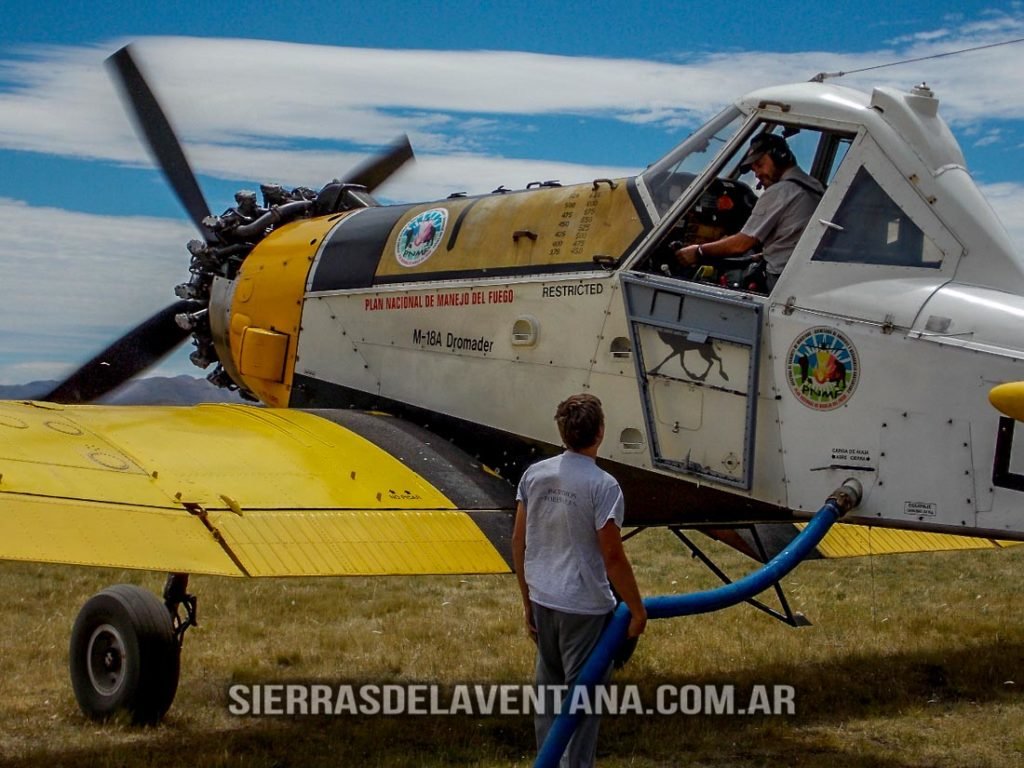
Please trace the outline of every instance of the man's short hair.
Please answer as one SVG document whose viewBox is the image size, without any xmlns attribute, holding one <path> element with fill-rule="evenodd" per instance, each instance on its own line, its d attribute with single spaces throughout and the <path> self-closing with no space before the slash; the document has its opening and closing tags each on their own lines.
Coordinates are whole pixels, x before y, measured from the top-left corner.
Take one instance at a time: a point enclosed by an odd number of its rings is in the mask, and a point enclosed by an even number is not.
<svg viewBox="0 0 1024 768">
<path fill-rule="evenodd" d="M 575 394 L 559 404 L 556 411 L 555 418 L 563 442 L 569 450 L 579 451 L 589 448 L 596 443 L 604 423 L 604 418 L 600 399 L 591 394 Z"/>
</svg>

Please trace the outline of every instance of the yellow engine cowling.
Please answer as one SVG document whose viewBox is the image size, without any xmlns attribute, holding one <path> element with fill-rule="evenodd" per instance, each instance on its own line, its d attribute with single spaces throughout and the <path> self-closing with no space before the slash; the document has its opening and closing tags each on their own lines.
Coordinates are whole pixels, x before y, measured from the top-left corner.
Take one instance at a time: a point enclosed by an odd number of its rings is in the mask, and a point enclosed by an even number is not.
<svg viewBox="0 0 1024 768">
<path fill-rule="evenodd" d="M 211 301 L 211 322 L 220 359 L 233 379 L 264 403 L 276 407 L 287 407 L 290 396 L 305 288 L 309 272 L 324 237 L 347 213 L 293 222 L 270 234 L 247 256 L 235 281 L 214 291 Z"/>
</svg>

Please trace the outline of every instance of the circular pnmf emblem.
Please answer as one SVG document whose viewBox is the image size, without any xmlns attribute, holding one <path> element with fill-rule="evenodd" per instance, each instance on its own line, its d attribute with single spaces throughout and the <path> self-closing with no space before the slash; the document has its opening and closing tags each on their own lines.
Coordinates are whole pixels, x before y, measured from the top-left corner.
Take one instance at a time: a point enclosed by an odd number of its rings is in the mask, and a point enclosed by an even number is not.
<svg viewBox="0 0 1024 768">
<path fill-rule="evenodd" d="M 442 238 L 446 227 L 448 216 L 447 209 L 435 208 L 420 213 L 405 224 L 398 236 L 395 247 L 396 259 L 402 267 L 414 267 L 426 261 L 434 253 Z"/>
<path fill-rule="evenodd" d="M 801 334 L 791 345 L 788 356 L 787 378 L 792 392 L 802 404 L 816 410 L 830 410 L 840 407 L 850 399 L 856 387 L 859 375 L 859 361 L 857 352 L 851 341 L 840 331 L 826 327 L 815 327 Z"/>
</svg>

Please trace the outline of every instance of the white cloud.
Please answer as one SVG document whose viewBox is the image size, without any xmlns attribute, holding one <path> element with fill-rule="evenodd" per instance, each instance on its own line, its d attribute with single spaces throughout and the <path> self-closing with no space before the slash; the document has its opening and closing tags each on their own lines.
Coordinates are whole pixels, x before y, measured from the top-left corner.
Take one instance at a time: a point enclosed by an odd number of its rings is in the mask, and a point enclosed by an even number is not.
<svg viewBox="0 0 1024 768">
<path fill-rule="evenodd" d="M 0 385 L 14 385 L 25 384 L 36 381 L 53 380 L 59 380 L 67 374 L 69 369 L 65 364 L 45 362 L 29 361 L 31 362 L 13 363 L 5 364 L 0 361 Z"/>
<path fill-rule="evenodd" d="M 989 146 L 997 144 L 1002 141 L 1002 131 L 998 129 L 992 129 L 985 133 L 985 135 L 975 141 L 974 142 L 974 146 L 979 147 Z"/>
<path fill-rule="evenodd" d="M 675 62 L 492 51 L 440 51 L 361 49 L 254 40 L 148 37 L 135 46 L 135 53 L 182 134 L 193 160 L 202 172 L 235 178 L 261 177 L 270 154 L 302 155 L 298 142 L 309 140 L 364 150 L 407 131 L 421 152 L 498 154 L 504 132 L 499 117 L 585 114 L 632 123 L 692 127 L 734 98 L 763 85 L 805 80 L 818 71 L 851 71 L 886 62 L 1002 40 L 1024 29 L 1024 16 L 1005 15 L 916 33 L 890 49 L 857 53 L 748 51 L 694 56 Z M 102 61 L 118 44 L 105 46 L 41 48 L 0 62 L 0 80 L 13 84 L 0 94 L 0 147 L 136 163 L 146 159 L 120 108 Z M 850 76 L 845 82 L 864 87 L 929 80 L 943 101 L 943 113 L 953 122 L 1024 119 L 1024 68 L 1019 66 L 1020 48 L 1009 46 L 963 55 L 953 68 L 945 58 Z"/>
<path fill-rule="evenodd" d="M 982 192 L 1005 226 L 1012 240 L 1024 255 L 1024 183 L 1010 182 L 999 183 L 979 185 Z"/>
<path fill-rule="evenodd" d="M 156 218 L 99 216 L 29 206 L 17 201 L 0 199 L 0 230 L 5 234 L 0 256 L 0 326 L 6 337 L 0 356 L 0 382 L 21 383 L 27 371 L 50 376 L 69 371 L 125 331 L 174 300 L 172 286 L 187 279 L 188 255 L 183 246 L 193 234 L 189 224 Z"/>
<path fill-rule="evenodd" d="M 685 132 L 749 89 L 807 79 L 818 71 L 846 71 L 1024 36 L 1024 13 L 1017 11 L 968 20 L 950 17 L 888 43 L 888 48 L 860 53 L 747 51 L 681 56 L 669 62 L 501 51 L 428 51 L 342 48 L 251 40 L 148 38 L 136 45 L 137 56 L 181 133 L 195 169 L 212 177 L 314 185 L 343 174 L 374 148 L 407 131 L 419 160 L 388 183 L 382 194 L 392 200 L 440 199 L 452 192 L 485 193 L 501 184 L 513 189 L 544 178 L 572 182 L 634 174 L 639 167 L 606 161 L 608 147 L 595 143 L 589 163 L 540 159 L 546 121 L 554 117 L 611 121 L 641 131 Z M 65 372 L 123 331 L 174 299 L 170 289 L 188 276 L 184 244 L 193 234 L 188 223 L 154 218 L 87 215 L 0 199 L 0 325 L 10 340 L 0 352 L 0 382 Z M 149 164 L 102 63 L 120 42 L 101 45 L 36 47 L 0 58 L 0 148 L 134 165 Z M 855 87 L 907 86 L 925 79 L 941 99 L 943 116 L 974 146 L 1018 143 L 1024 112 L 1024 67 L 1020 67 L 1021 46 L 1009 46 L 943 59 L 855 74 L 838 81 Z M 984 191 L 1017 243 L 1024 243 L 1024 184 L 989 174 Z"/>
<path fill-rule="evenodd" d="M 486 193 L 500 184 L 510 188 L 522 188 L 532 181 L 555 178 L 567 183 L 581 182 L 600 177 L 620 177 L 637 173 L 641 168 L 604 165 L 586 165 L 554 161 L 515 159 L 464 153 L 442 155 L 422 153 L 393 179 L 388 181 L 385 191 L 389 198 L 397 200 L 425 200 L 442 198 L 453 192 L 462 191 L 474 194 Z M 334 152 L 271 150 L 218 146 L 203 144 L 191 147 L 190 155 L 207 173 L 229 177 L 233 175 L 233 170 L 244 165 L 254 165 L 260 178 L 274 180 L 285 185 L 320 184 L 340 175 L 364 159 L 366 155 L 348 152 Z"/>
</svg>

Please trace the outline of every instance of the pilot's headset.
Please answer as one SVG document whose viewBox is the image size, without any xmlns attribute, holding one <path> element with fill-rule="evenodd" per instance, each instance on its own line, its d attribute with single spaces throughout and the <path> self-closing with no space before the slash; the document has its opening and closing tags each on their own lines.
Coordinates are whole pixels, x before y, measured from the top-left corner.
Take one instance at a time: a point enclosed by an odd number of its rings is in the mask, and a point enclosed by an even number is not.
<svg viewBox="0 0 1024 768">
<path fill-rule="evenodd" d="M 741 161 L 740 168 L 742 173 L 750 172 L 752 164 L 763 155 L 768 154 L 776 165 L 782 168 L 786 168 L 796 163 L 796 158 L 785 139 L 779 135 L 765 132 L 757 135 L 751 141 L 748 151 Z"/>
</svg>

